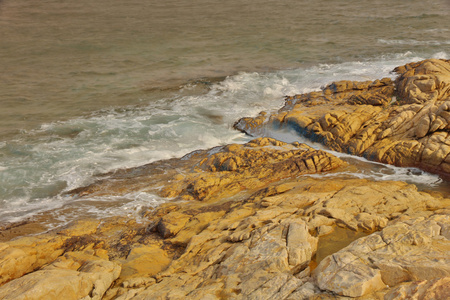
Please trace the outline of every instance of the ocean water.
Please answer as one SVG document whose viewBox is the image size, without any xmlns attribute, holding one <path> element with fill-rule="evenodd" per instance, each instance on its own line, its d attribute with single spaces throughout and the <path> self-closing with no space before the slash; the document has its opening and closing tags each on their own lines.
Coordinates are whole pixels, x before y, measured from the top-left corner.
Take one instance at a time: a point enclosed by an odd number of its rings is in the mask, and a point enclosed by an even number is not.
<svg viewBox="0 0 450 300">
<path fill-rule="evenodd" d="M 203 0 L 188 2 L 176 0 L 160 1 L 68 1 L 46 0 L 33 2 L 21 0 L 0 0 L 0 223 L 14 222 L 34 217 L 49 209 L 58 211 L 56 218 L 64 222 L 82 215 L 104 216 L 138 213 L 142 207 L 157 205 L 166 199 L 137 191 L 124 197 L 110 197 L 99 199 L 75 199 L 62 196 L 65 191 L 91 183 L 94 175 L 120 168 L 132 167 L 162 159 L 182 156 L 191 151 L 229 143 L 244 143 L 248 137 L 232 129 L 233 123 L 242 116 L 254 116 L 262 110 L 275 111 L 283 105 L 283 96 L 313 91 L 335 80 L 370 80 L 396 76 L 391 71 L 395 66 L 428 58 L 450 58 L 450 4 L 448 0 L 428 1 L 333 1 L 329 0 L 307 1 L 232 1 Z M 361 171 L 341 175 L 380 180 L 405 180 L 425 189 L 448 190 L 448 184 L 437 176 L 416 170 L 371 163 L 354 157 L 345 157 L 361 167 Z M 302 139 L 289 133 L 278 132 L 270 134 L 287 141 Z"/>
</svg>

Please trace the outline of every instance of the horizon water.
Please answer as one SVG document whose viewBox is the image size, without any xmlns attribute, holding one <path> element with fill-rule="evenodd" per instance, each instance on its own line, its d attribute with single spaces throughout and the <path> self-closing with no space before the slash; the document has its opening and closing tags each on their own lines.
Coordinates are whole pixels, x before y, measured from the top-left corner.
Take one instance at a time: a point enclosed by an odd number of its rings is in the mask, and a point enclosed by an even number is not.
<svg viewBox="0 0 450 300">
<path fill-rule="evenodd" d="M 124 197 L 107 197 L 100 199 L 75 199 L 62 196 L 65 191 L 92 183 L 95 175 L 121 168 L 134 167 L 158 160 L 182 156 L 192 151 L 232 143 L 243 143 L 251 138 L 232 129 L 233 123 L 243 116 L 255 116 L 261 111 L 275 111 L 284 105 L 284 96 L 314 91 L 336 80 L 373 80 L 385 77 L 396 78 L 392 71 L 398 65 L 429 58 L 450 58 L 450 5 L 448 1 L 315 1 L 198 1 L 187 3 L 177 0 L 159 1 L 80 1 L 69 3 L 54 0 L 35 2 L 4 0 L 0 2 L 0 136 L 0 225 L 32 218 L 48 210 L 66 211 L 55 217 L 63 223 L 84 215 L 101 217 L 124 214 L 136 214 L 144 207 L 157 205 L 166 199 L 137 191 Z M 362 170 L 349 174 L 326 174 L 322 176 L 347 176 L 380 180 L 402 180 L 415 184 L 421 189 L 435 189 L 449 193 L 449 184 L 435 175 L 410 168 L 397 168 L 335 153 L 359 166 Z M 285 141 L 307 141 L 288 132 L 270 132 L 274 136 Z"/>
</svg>

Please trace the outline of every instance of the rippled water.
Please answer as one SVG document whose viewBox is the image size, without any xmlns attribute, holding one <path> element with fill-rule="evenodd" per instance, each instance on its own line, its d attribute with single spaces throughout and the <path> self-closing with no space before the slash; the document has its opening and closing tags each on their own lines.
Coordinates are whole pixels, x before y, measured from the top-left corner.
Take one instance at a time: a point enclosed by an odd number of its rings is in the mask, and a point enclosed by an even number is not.
<svg viewBox="0 0 450 300">
<path fill-rule="evenodd" d="M 109 107 L 146 103 L 156 100 L 167 93 L 159 89 L 176 88 L 183 83 L 201 78 L 219 78 L 240 72 L 265 71 L 289 69 L 326 63 L 373 60 L 409 51 L 421 57 L 427 57 L 446 50 L 450 45 L 450 8 L 447 0 L 433 1 L 351 1 L 347 0 L 283 1 L 268 0 L 240 1 L 197 0 L 189 2 L 177 0 L 157 1 L 143 1 L 85 0 L 75 1 L 45 0 L 41 1 L 1 0 L 0 5 L 0 64 L 2 68 L 0 80 L 0 138 L 9 137 L 20 130 L 35 128 L 41 124 L 84 115 L 88 112 Z"/>
<path fill-rule="evenodd" d="M 0 6 L 0 221 L 18 220 L 42 210 L 68 204 L 73 200 L 63 198 L 60 192 L 92 182 L 92 175 L 119 168 L 135 166 L 160 159 L 181 156 L 190 151 L 232 142 L 243 142 L 248 138 L 230 128 L 237 118 L 281 107 L 284 95 L 313 91 L 332 81 L 341 79 L 364 80 L 393 76 L 390 72 L 397 65 L 426 58 L 450 58 L 450 6 L 448 1 L 332 1 L 328 0 L 308 1 L 228 1 L 204 0 L 187 2 L 178 0 L 158 1 L 81 1 L 72 2 L 52 0 L 35 1 L 3 0 Z M 162 200 L 150 195 L 131 195 L 117 206 Z M 377 168 L 370 167 L 368 173 L 378 173 Z M 440 179 L 432 176 L 431 186 Z M 404 179 L 394 174 L 392 178 Z"/>
</svg>

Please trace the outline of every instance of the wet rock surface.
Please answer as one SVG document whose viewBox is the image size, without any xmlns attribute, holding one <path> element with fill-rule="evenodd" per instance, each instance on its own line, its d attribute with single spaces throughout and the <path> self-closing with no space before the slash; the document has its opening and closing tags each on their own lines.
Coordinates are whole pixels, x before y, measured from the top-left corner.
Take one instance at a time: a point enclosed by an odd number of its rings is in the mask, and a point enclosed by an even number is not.
<svg viewBox="0 0 450 300">
<path fill-rule="evenodd" d="M 115 195 L 127 193 L 130 189 L 156 193 L 169 198 L 179 197 L 185 200 L 194 200 L 206 201 L 227 196 L 232 196 L 242 191 L 248 191 L 265 186 L 270 182 L 296 176 L 333 170 L 345 164 L 338 158 L 322 150 L 315 150 L 307 145 L 298 143 L 289 144 L 270 138 L 259 138 L 244 144 L 233 144 L 206 150 L 201 150 L 191 153 L 180 159 L 153 163 L 139 168 L 124 170 L 109 175 L 107 180 L 101 180 L 87 187 L 75 190 L 71 193 L 82 196 L 89 195 L 93 196 L 114 193 Z"/>
<path fill-rule="evenodd" d="M 376 161 L 405 167 L 410 166 L 418 167 L 450 178 L 450 61 L 431 59 L 420 62 L 408 64 L 394 69 L 399 75 L 395 81 L 386 78 L 372 82 L 358 82 L 344 81 L 336 82 L 326 87 L 321 91 L 287 97 L 285 105 L 278 113 L 264 118 L 244 118 L 235 123 L 235 128 L 251 135 L 259 135 L 265 126 L 293 128 L 299 133 L 334 150 L 360 156 Z"/>
<path fill-rule="evenodd" d="M 180 159 L 172 159 L 102 175 L 92 185 L 74 190 L 68 194 L 80 199 L 102 195 L 124 195 L 132 191 L 150 192 L 172 199 L 157 207 L 141 209 L 139 221 L 129 217 L 79 220 L 61 228 L 30 236 L 18 236 L 0 243 L 0 299 L 348 299 L 448 299 L 450 271 L 450 200 L 447 195 L 421 192 L 413 185 L 397 181 L 374 181 L 355 178 L 315 176 L 324 173 L 331 174 L 349 166 L 332 154 L 298 143 L 289 144 L 269 138 L 259 138 L 242 145 L 234 144 L 193 152 Z M 242 120 L 235 125 L 249 131 L 260 130 L 269 125 L 292 126 L 341 151 L 363 151 L 359 155 L 379 155 L 381 144 L 385 150 L 380 160 L 392 158 L 392 163 L 423 164 L 427 162 L 441 172 L 445 166 L 440 159 L 445 155 L 448 133 L 447 110 L 441 107 L 448 97 L 447 77 L 442 74 L 449 61 L 430 60 L 397 68 L 401 75 L 394 83 L 389 79 L 363 83 L 347 82 L 334 83 L 320 92 L 287 98 L 286 106 L 276 115 Z M 418 114 L 430 116 L 427 133 L 419 139 L 418 126 L 408 127 L 409 122 L 420 125 Z M 439 117 L 447 121 L 444 127 L 432 125 Z M 394 131 L 379 139 L 388 128 Z M 400 105 L 392 103 L 394 93 Z M 435 149 L 424 155 L 427 146 Z M 345 237 L 341 232 L 354 232 Z M 330 242 L 335 234 L 338 242 Z M 21 224 L 13 228 L 20 232 Z"/>
</svg>

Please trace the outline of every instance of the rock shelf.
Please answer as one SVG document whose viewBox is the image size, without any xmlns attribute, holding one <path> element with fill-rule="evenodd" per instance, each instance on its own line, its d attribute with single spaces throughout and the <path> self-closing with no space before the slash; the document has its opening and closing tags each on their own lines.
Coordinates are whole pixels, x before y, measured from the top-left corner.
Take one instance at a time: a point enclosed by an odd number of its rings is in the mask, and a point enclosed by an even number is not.
<svg viewBox="0 0 450 300">
<path fill-rule="evenodd" d="M 300 143 L 284 143 L 271 138 L 257 138 L 245 144 L 234 144 L 193 152 L 179 159 L 172 159 L 102 175 L 93 185 L 70 191 L 69 196 L 80 199 L 104 195 L 124 195 L 132 191 L 150 192 L 172 199 L 155 208 L 146 208 L 141 213 L 141 223 L 130 217 L 116 217 L 101 219 L 81 219 L 64 227 L 39 234 L 18 236 L 0 243 L 0 299 L 344 299 L 445 299 L 450 297 L 450 197 L 418 191 L 416 186 L 398 181 L 376 181 L 354 178 L 308 176 L 314 174 L 338 172 L 348 167 L 346 162 L 331 154 Z M 333 149 L 400 166 L 415 166 L 446 176 L 450 174 L 450 142 L 449 138 L 450 104 L 450 62 L 445 60 L 429 60 L 395 68 L 399 76 L 395 82 L 385 79 L 369 82 L 335 82 L 319 92 L 287 97 L 285 106 L 276 114 L 240 119 L 234 127 L 256 136 L 269 126 L 288 127 Z M 322 242 L 333 243 L 328 237 L 344 232 L 354 232 L 348 239 L 327 248 L 332 251 L 319 259 Z M 29 230 L 27 224 L 17 225 L 17 232 L 23 226 L 25 233 Z"/>
</svg>

